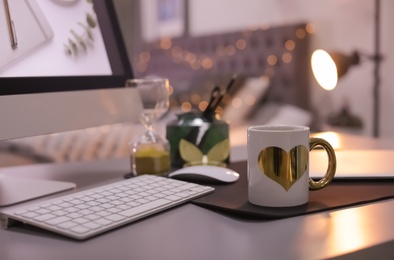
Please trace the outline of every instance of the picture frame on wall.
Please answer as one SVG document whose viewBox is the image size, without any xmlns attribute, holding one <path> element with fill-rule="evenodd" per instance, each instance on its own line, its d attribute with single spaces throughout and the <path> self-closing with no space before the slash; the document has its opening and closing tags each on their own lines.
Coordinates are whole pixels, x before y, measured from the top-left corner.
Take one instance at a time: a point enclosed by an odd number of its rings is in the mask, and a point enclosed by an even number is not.
<svg viewBox="0 0 394 260">
<path fill-rule="evenodd" d="M 178 37 L 184 35 L 187 31 L 187 0 L 140 0 L 141 7 L 142 29 L 142 35 L 144 40 L 148 42 L 154 41 L 161 38 L 166 37 Z"/>
</svg>

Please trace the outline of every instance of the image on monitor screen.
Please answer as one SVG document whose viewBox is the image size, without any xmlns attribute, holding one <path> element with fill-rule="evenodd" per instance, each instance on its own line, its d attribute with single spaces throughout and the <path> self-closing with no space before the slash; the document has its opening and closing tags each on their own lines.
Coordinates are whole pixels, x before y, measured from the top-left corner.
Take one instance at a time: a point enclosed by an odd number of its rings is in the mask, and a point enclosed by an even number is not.
<svg viewBox="0 0 394 260">
<path fill-rule="evenodd" d="M 111 75 L 112 71 L 100 28 L 94 9 L 94 5 L 86 1 L 77 1 L 72 5 L 65 5 L 58 1 L 16 0 L 7 0 L 12 24 L 12 28 L 15 44 L 9 39 L 7 23 L 1 23 L 0 34 L 3 43 L 0 52 L 0 76 L 5 77 L 66 76 L 89 75 Z"/>
</svg>

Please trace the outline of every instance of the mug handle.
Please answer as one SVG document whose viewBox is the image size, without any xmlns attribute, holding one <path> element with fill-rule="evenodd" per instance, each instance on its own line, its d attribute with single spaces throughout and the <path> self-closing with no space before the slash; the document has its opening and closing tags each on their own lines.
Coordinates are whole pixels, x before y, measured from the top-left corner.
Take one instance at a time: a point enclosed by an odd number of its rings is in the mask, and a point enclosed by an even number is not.
<svg viewBox="0 0 394 260">
<path fill-rule="evenodd" d="M 314 181 L 313 179 L 309 177 L 309 185 L 310 189 L 315 190 L 321 189 L 328 185 L 332 180 L 334 177 L 336 170 L 336 158 L 334 150 L 330 144 L 325 140 L 320 138 L 310 138 L 309 142 L 310 144 L 310 151 L 314 149 L 317 146 L 321 146 L 327 152 L 328 158 L 328 167 L 326 173 L 323 178 L 318 181 Z"/>
</svg>

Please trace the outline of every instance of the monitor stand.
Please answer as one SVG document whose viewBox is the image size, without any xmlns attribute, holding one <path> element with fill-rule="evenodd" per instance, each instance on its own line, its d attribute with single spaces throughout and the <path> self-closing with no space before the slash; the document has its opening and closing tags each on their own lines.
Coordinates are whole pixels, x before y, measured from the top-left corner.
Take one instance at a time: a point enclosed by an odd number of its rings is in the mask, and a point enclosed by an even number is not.
<svg viewBox="0 0 394 260">
<path fill-rule="evenodd" d="M 76 186 L 74 183 L 58 181 L 39 179 L 21 178 L 15 177 L 11 177 L 0 174 L 0 207 L 10 206 L 16 204 L 41 197 L 68 190 L 74 189 Z"/>
</svg>

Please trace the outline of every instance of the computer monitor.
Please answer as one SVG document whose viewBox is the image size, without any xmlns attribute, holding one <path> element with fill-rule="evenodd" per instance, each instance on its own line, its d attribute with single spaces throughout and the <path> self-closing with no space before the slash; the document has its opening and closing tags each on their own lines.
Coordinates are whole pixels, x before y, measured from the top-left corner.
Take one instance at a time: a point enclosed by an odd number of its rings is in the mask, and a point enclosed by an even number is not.
<svg viewBox="0 0 394 260">
<path fill-rule="evenodd" d="M 137 91 L 132 88 L 125 88 L 125 80 L 134 77 L 120 30 L 113 1 L 94 0 L 91 4 L 88 0 L 49 0 L 45 1 L 29 0 L 7 0 L 8 4 L 0 5 L 0 141 L 23 137 L 40 135 L 115 123 L 137 121 L 142 107 Z M 75 187 L 72 183 L 47 182 L 39 180 L 6 178 L 2 177 L 0 181 L 0 206 L 9 205 Z"/>
</svg>

